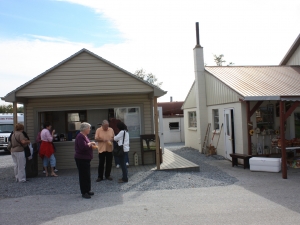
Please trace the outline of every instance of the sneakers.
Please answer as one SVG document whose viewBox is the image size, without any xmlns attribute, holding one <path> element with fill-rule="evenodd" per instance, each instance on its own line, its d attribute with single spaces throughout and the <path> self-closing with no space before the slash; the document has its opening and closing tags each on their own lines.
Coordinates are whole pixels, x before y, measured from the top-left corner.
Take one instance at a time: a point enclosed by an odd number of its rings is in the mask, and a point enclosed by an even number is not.
<svg viewBox="0 0 300 225">
<path fill-rule="evenodd" d="M 87 193 L 83 194 L 82 193 L 82 197 L 86 199 L 90 199 L 92 197 Z"/>
<path fill-rule="evenodd" d="M 97 178 L 96 182 L 99 182 L 103 180 L 103 178 Z"/>
<path fill-rule="evenodd" d="M 44 169 L 43 171 L 44 175 L 46 172 Z"/>
<path fill-rule="evenodd" d="M 90 191 L 87 193 L 91 196 L 94 195 L 94 192 Z"/>
<path fill-rule="evenodd" d="M 121 167 L 120 166 L 118 163 L 116 166 L 117 169 Z"/>
<path fill-rule="evenodd" d="M 127 168 L 129 165 L 129 163 L 127 161 L 126 164 Z"/>
</svg>

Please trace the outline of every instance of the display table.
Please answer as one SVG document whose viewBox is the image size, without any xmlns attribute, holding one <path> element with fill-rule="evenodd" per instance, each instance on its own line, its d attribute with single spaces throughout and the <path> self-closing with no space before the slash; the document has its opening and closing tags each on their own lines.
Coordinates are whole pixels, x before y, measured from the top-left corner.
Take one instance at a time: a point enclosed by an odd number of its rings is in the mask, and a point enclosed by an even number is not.
<svg viewBox="0 0 300 225">
<path fill-rule="evenodd" d="M 297 149 L 299 149 L 300 151 L 300 146 L 296 146 L 298 147 L 287 147 L 285 148 L 287 152 L 288 151 L 292 151 L 294 154 L 295 157 L 297 153 Z M 280 147 L 276 147 L 277 151 L 280 150 L 281 152 L 281 148 Z"/>
</svg>

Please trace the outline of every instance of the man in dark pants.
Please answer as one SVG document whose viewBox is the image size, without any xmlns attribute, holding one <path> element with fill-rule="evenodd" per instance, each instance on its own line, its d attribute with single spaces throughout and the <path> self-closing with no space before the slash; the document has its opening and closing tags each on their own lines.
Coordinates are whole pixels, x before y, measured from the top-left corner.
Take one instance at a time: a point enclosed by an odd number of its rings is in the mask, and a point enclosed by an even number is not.
<svg viewBox="0 0 300 225">
<path fill-rule="evenodd" d="M 110 117 L 109 120 L 109 127 L 111 127 L 113 129 L 114 133 L 114 135 L 118 135 L 119 131 L 118 127 L 117 129 L 117 125 L 120 121 L 121 123 L 121 121 L 113 117 Z M 120 161 L 119 157 L 114 156 L 114 159 L 116 168 L 120 168 Z"/>
<path fill-rule="evenodd" d="M 95 139 L 96 142 L 98 142 L 99 161 L 98 172 L 98 177 L 96 181 L 97 182 L 99 182 L 103 180 L 104 170 L 104 164 L 106 164 L 105 173 L 105 178 L 108 180 L 112 180 L 112 178 L 110 175 L 111 172 L 113 155 L 112 156 L 113 145 L 114 133 L 113 129 L 109 127 L 109 124 L 107 120 L 104 120 L 101 127 L 96 130 Z"/>
</svg>

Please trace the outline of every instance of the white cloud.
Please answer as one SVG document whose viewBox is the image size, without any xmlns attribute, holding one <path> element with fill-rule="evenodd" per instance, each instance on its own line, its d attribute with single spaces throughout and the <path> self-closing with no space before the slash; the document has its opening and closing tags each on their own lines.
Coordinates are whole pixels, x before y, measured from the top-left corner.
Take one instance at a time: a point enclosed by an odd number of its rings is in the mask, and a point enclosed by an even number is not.
<svg viewBox="0 0 300 225">
<path fill-rule="evenodd" d="M 237 65 L 275 65 L 279 63 L 299 32 L 298 27 L 300 2 L 291 0 L 288 5 L 285 1 L 268 0 L 264 1 L 222 0 L 197 0 L 193 1 L 165 0 L 125 0 L 67 0 L 67 2 L 78 4 L 91 8 L 109 20 L 121 34 L 125 41 L 118 44 L 110 44 L 98 47 L 88 43 L 76 43 L 54 37 L 42 37 L 35 34 L 34 39 L 2 40 L 0 44 L 0 60 L 5 63 L 0 69 L 1 76 L 19 76 L 23 83 L 68 57 L 84 47 L 104 58 L 131 72 L 141 68 L 156 75 L 163 84 L 162 88 L 169 93 L 159 101 L 169 101 L 169 97 L 173 96 L 173 101 L 183 101 L 187 94 L 194 79 L 193 56 L 193 48 L 195 44 L 195 22 L 199 21 L 200 29 L 200 43 L 204 47 L 205 61 L 208 65 L 214 65 L 212 54 L 224 54 L 227 62 L 233 62 Z M 4 95 L 16 87 L 9 84 L 10 90 L 5 92 L 1 91 L 0 95 Z"/>
</svg>

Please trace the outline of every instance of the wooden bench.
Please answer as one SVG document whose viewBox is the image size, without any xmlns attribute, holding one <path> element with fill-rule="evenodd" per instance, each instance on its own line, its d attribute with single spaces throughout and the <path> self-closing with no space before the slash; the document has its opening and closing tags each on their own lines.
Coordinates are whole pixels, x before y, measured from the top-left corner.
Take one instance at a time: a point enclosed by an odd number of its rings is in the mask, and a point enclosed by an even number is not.
<svg viewBox="0 0 300 225">
<path fill-rule="evenodd" d="M 229 155 L 232 157 L 232 167 L 234 167 L 234 165 L 238 166 L 238 159 L 243 159 L 244 161 L 244 169 L 246 168 L 250 168 L 249 161 L 249 159 L 253 156 L 249 155 L 236 153 L 233 153 Z"/>
</svg>

